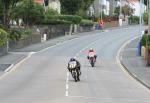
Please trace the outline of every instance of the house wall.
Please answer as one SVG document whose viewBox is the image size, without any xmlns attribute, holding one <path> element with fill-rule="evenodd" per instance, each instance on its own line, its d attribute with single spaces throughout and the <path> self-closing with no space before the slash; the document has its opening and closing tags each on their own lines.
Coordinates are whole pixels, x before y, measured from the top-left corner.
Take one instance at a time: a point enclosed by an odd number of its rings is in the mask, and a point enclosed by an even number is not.
<svg viewBox="0 0 150 103">
<path fill-rule="evenodd" d="M 49 4 L 48 7 L 53 9 L 56 10 L 60 15 L 61 9 L 61 5 L 59 0 L 49 0 Z"/>
</svg>

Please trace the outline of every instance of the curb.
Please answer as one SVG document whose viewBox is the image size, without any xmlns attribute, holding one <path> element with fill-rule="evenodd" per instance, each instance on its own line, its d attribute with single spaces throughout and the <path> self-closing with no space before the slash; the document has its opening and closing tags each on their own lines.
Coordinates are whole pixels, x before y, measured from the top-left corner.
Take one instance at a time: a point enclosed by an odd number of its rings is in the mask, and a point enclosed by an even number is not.
<svg viewBox="0 0 150 103">
<path fill-rule="evenodd" d="M 131 40 L 126 44 L 124 46 L 121 50 L 121 52 L 119 52 L 119 60 L 121 65 L 130 76 L 140 83 L 148 89 L 150 90 L 150 86 L 145 83 L 140 79 L 139 80 L 138 76 L 131 72 L 130 71 L 125 65 L 122 60 L 122 54 L 124 50 L 125 47 L 136 39 L 138 38 L 133 38 L 135 39 Z M 121 55 L 120 56 L 120 54 L 121 54 Z"/>
</svg>

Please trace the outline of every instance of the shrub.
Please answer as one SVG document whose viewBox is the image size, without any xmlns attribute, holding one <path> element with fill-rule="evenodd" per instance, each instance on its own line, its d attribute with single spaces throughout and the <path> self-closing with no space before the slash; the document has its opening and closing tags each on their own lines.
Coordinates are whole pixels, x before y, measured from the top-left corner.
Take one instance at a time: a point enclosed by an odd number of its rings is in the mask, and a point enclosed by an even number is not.
<svg viewBox="0 0 150 103">
<path fill-rule="evenodd" d="M 10 29 L 9 36 L 10 41 L 11 40 L 18 41 L 21 37 L 21 32 L 14 29 L 12 29 L 11 31 Z"/>
<path fill-rule="evenodd" d="M 48 9 L 46 12 L 46 15 L 58 15 L 58 12 L 56 10 L 49 8 Z"/>
<path fill-rule="evenodd" d="M 129 19 L 129 24 L 139 24 L 139 17 L 137 16 L 130 16 Z"/>
<path fill-rule="evenodd" d="M 32 30 L 30 29 L 24 29 L 26 30 L 22 30 L 21 33 L 21 38 L 26 38 L 30 36 L 31 36 L 32 32 Z"/>
<path fill-rule="evenodd" d="M 144 24 L 146 24 L 147 26 L 148 22 L 148 12 L 145 12 L 143 15 Z"/>
<path fill-rule="evenodd" d="M 150 35 L 146 34 L 145 33 L 142 37 L 141 42 L 142 46 L 146 46 L 146 41 L 148 46 L 149 44 L 150 46 Z"/>
<path fill-rule="evenodd" d="M 83 19 L 80 24 L 81 25 L 86 26 L 90 26 L 94 25 L 94 22 L 90 21 L 92 20 Z"/>
<path fill-rule="evenodd" d="M 59 20 L 47 19 L 43 21 L 42 24 L 55 25 L 61 24 L 62 25 L 69 25 L 73 23 L 69 21 Z"/>
<path fill-rule="evenodd" d="M 60 21 L 69 21 L 75 24 L 79 24 L 81 22 L 82 18 L 80 16 L 68 15 L 56 15 L 52 16 L 50 15 L 46 17 L 47 20 Z"/>
<path fill-rule="evenodd" d="M 15 29 L 11 29 L 13 30 L 10 30 L 9 37 L 9 39 L 15 41 L 19 41 L 21 39 L 29 37 L 32 33 L 32 30 L 30 29 L 21 30 L 21 31 Z"/>
<path fill-rule="evenodd" d="M 7 40 L 7 37 L 8 33 L 2 29 L 0 27 L 0 47 L 6 44 Z"/>
</svg>

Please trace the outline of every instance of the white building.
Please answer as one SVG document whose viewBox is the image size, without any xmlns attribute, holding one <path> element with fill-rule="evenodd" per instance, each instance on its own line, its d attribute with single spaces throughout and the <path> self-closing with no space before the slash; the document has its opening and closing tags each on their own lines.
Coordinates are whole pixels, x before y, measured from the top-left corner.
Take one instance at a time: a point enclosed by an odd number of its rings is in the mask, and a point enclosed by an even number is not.
<svg viewBox="0 0 150 103">
<path fill-rule="evenodd" d="M 56 10 L 60 15 L 61 9 L 61 5 L 59 0 L 49 0 L 49 4 L 48 7 L 53 9 Z"/>
</svg>

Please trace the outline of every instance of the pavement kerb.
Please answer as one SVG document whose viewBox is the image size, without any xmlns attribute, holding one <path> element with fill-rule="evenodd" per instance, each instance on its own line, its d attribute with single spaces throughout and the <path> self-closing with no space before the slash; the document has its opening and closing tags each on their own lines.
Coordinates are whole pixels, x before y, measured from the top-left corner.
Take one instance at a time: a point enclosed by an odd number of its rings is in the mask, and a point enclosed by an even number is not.
<svg viewBox="0 0 150 103">
<path fill-rule="evenodd" d="M 116 58 L 120 61 L 117 63 L 120 63 L 123 68 L 128 74 L 129 75 L 133 78 L 144 86 L 148 89 L 150 90 L 150 86 L 145 83 L 140 79 L 139 80 L 138 75 L 137 77 L 134 73 L 130 72 L 130 71 L 123 62 L 122 59 L 122 54 L 126 46 L 135 40 L 135 39 L 140 38 L 138 37 L 140 36 L 136 37 L 130 40 L 123 44 L 123 45 L 118 52 L 118 57 Z"/>
</svg>

